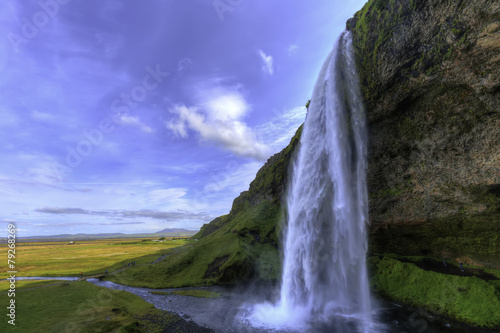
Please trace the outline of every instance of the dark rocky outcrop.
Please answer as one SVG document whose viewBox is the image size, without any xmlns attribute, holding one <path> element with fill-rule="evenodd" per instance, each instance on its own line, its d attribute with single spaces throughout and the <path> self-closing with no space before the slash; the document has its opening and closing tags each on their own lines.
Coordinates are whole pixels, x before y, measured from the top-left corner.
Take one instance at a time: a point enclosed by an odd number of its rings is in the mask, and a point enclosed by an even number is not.
<svg viewBox="0 0 500 333">
<path fill-rule="evenodd" d="M 372 224 L 372 250 L 379 252 L 393 252 L 404 255 L 424 255 L 449 257 L 488 267 L 500 268 L 500 144 L 500 5 L 499 1 L 387 0 L 371 0 L 347 24 L 347 29 L 352 31 L 370 131 L 368 183 L 370 195 L 370 217 Z"/>
</svg>

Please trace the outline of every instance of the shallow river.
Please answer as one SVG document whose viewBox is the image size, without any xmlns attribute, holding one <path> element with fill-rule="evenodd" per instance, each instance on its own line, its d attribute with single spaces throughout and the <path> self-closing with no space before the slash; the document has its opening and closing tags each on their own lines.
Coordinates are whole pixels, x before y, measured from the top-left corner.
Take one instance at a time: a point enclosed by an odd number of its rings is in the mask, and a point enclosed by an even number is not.
<svg viewBox="0 0 500 333">
<path fill-rule="evenodd" d="M 154 291 L 169 292 L 177 289 L 153 289 L 132 287 L 121 285 L 108 281 L 102 281 L 95 279 L 89 279 L 88 281 L 98 286 L 130 292 L 139 296 L 159 309 L 170 311 L 179 314 L 185 319 L 194 321 L 199 325 L 209 327 L 218 332 L 231 332 L 246 333 L 273 332 L 280 333 L 293 331 L 252 327 L 248 318 L 253 304 L 259 303 L 263 301 L 262 293 L 257 290 L 250 292 L 240 289 L 229 289 L 222 287 L 206 287 L 201 289 L 219 292 L 223 296 L 217 299 L 209 299 L 175 295 L 157 295 L 149 292 Z M 438 321 L 422 312 L 412 310 L 387 302 L 379 301 L 378 311 L 374 315 L 381 324 L 375 331 L 393 333 L 410 333 L 414 332 L 423 333 L 466 332 L 455 327 L 451 328 L 449 324 Z M 327 324 L 322 323 L 312 324 L 311 328 L 306 331 L 309 333 L 341 333 L 354 332 L 350 323 L 341 319 Z"/>
<path fill-rule="evenodd" d="M 118 290 L 126 291 L 136 295 L 160 309 L 176 313 L 187 320 L 191 320 L 199 325 L 211 328 L 218 333 L 259 333 L 263 332 L 286 333 L 290 332 L 313 333 L 343 333 L 356 332 L 351 322 L 343 318 L 336 318 L 327 323 L 312 323 L 310 328 L 305 330 L 276 329 L 267 327 L 254 327 L 250 318 L 252 311 L 253 305 L 273 298 L 267 291 L 271 288 L 260 289 L 254 288 L 236 288 L 231 289 L 218 286 L 195 288 L 165 289 L 154 289 L 131 287 L 97 279 L 88 279 L 88 281 L 98 286 Z M 390 333 L 452 333 L 474 332 L 474 331 L 451 327 L 448 323 L 437 320 L 423 311 L 412 310 L 396 304 L 378 300 L 377 309 L 372 315 L 379 324 L 371 332 Z M 160 295 L 152 294 L 153 291 L 170 292 L 182 289 L 199 289 L 218 292 L 222 295 L 219 299 L 198 298 L 189 296 L 174 295 Z M 78 280 L 78 277 L 19 277 L 15 280 Z"/>
</svg>

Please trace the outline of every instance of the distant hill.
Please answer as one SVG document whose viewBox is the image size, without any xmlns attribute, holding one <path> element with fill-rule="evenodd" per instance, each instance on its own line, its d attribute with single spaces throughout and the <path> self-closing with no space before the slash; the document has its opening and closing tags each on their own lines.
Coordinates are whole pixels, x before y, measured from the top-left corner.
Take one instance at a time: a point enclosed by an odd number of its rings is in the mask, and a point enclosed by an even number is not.
<svg viewBox="0 0 500 333">
<path fill-rule="evenodd" d="M 167 228 L 165 229 L 164 229 L 155 233 L 156 234 L 160 234 L 172 236 L 187 236 L 185 235 L 191 236 L 196 234 L 199 230 L 190 230 L 178 228 Z"/>
<path fill-rule="evenodd" d="M 42 236 L 37 236 L 19 237 L 20 239 L 25 240 L 51 240 L 55 239 L 62 240 L 89 240 L 96 239 L 119 238 L 146 238 L 169 237 L 190 237 L 196 234 L 199 230 L 191 230 L 176 228 L 171 229 L 167 228 L 157 232 L 153 233 L 128 234 L 118 233 L 111 233 L 89 234 L 84 233 L 72 234 L 65 234 Z"/>
</svg>

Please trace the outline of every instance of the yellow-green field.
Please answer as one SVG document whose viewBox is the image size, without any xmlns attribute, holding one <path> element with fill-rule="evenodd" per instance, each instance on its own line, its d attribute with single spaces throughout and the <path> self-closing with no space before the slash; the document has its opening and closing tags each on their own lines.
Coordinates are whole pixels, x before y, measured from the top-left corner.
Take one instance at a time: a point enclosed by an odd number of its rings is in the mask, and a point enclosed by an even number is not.
<svg viewBox="0 0 500 333">
<path fill-rule="evenodd" d="M 144 241 L 140 239 L 109 239 L 107 240 L 98 240 L 78 241 L 70 245 L 68 241 L 50 242 L 29 242 L 16 244 L 16 258 L 14 259 L 16 264 L 17 276 L 79 276 L 82 271 L 85 276 L 103 273 L 107 270 L 110 273 L 123 267 L 132 261 L 136 261 L 136 266 L 146 264 L 155 260 L 160 256 L 177 251 L 173 249 L 189 242 L 188 240 L 169 240 L 162 242 Z M 8 277 L 6 264 L 0 266 L 0 280 Z M 3 243 L 0 249 L 7 256 L 7 245 Z"/>
</svg>

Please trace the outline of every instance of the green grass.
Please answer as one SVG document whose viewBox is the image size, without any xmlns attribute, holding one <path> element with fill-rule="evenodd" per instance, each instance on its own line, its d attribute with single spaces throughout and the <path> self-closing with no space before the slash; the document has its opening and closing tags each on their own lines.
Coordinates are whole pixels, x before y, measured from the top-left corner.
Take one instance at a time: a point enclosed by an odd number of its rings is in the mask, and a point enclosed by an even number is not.
<svg viewBox="0 0 500 333">
<path fill-rule="evenodd" d="M 15 331 L 4 319 L 0 323 L 0 332 L 64 332 L 68 330 L 74 332 L 112 332 L 135 322 L 134 314 L 144 313 L 153 310 L 153 306 L 136 296 L 126 292 L 105 289 L 97 287 L 87 282 L 75 282 L 71 283 L 65 283 L 55 286 L 29 291 L 16 293 L 16 320 Z M 6 296 L 1 302 L 4 309 L 8 300 Z"/>
<path fill-rule="evenodd" d="M 81 271 L 86 275 L 102 273 L 106 270 L 110 272 L 123 267 L 127 262 L 136 261 L 137 265 L 149 263 L 159 256 L 169 252 L 173 248 L 186 244 L 187 240 L 178 240 L 163 242 L 122 242 L 118 239 L 106 240 L 77 241 L 75 245 L 69 245 L 65 242 L 20 243 L 16 245 L 16 266 L 19 276 L 79 276 Z M 0 270 L 0 279 L 7 277 L 7 267 L 5 264 Z"/>
<path fill-rule="evenodd" d="M 205 290 L 175 290 L 177 291 L 167 292 L 158 292 L 154 291 L 149 293 L 160 295 L 171 295 L 190 296 L 200 298 L 205 298 L 214 299 L 219 298 L 223 295 L 217 292 Z"/>
<path fill-rule="evenodd" d="M 175 314 L 155 309 L 153 305 L 146 302 L 139 297 L 130 293 L 98 287 L 85 281 L 65 283 L 54 286 L 16 293 L 16 326 L 9 325 L 5 319 L 0 322 L 0 332 L 79 332 L 83 333 L 106 332 L 148 332 L 152 333 L 168 331 L 178 332 L 180 325 L 184 320 Z M 9 301 L 8 297 L 1 297 L 0 306 L 5 309 Z"/>
<path fill-rule="evenodd" d="M 32 281 L 28 280 L 18 280 L 20 281 L 16 281 L 15 286 L 16 291 L 19 290 L 44 286 L 52 284 L 60 284 L 65 283 L 65 281 L 55 280 Z M 0 281 L 0 293 L 2 293 L 7 292 L 10 288 L 10 282 L 6 281 Z"/>
<path fill-rule="evenodd" d="M 487 327 L 500 327 L 500 302 L 499 295 L 500 285 L 498 280 L 487 282 L 475 277 L 464 277 L 442 274 L 421 269 L 411 263 L 405 263 L 386 257 L 382 259 L 373 256 L 369 261 L 373 272 L 371 283 L 375 291 L 392 299 L 407 303 L 417 307 L 422 307 L 440 315 L 448 316 L 465 323 L 476 326 Z"/>
</svg>

